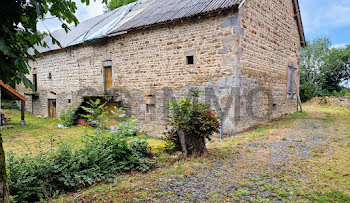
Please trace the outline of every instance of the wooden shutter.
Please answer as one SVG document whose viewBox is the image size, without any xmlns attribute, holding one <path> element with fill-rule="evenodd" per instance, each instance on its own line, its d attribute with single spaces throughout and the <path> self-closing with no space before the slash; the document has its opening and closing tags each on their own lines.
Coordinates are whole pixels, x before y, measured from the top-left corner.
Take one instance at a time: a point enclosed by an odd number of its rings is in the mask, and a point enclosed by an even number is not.
<svg viewBox="0 0 350 203">
<path fill-rule="evenodd" d="M 288 67 L 288 76 L 287 93 L 287 98 L 290 99 L 294 99 L 296 94 L 296 78 L 297 68 L 294 62 L 289 62 Z"/>
<path fill-rule="evenodd" d="M 105 67 L 105 88 L 108 89 L 112 88 L 113 86 L 112 71 L 112 67 Z"/>
</svg>

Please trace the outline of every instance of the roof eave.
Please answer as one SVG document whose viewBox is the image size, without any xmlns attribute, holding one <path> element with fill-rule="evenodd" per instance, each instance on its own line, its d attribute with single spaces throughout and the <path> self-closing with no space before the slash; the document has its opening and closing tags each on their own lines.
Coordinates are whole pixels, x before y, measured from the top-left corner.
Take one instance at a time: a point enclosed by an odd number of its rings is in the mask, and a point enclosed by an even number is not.
<svg viewBox="0 0 350 203">
<path fill-rule="evenodd" d="M 306 47 L 307 46 L 306 42 L 305 37 L 303 26 L 301 15 L 300 11 L 299 4 L 298 0 L 292 0 L 294 9 L 295 18 L 297 22 L 298 30 L 300 38 L 300 42 L 302 47 Z"/>
</svg>

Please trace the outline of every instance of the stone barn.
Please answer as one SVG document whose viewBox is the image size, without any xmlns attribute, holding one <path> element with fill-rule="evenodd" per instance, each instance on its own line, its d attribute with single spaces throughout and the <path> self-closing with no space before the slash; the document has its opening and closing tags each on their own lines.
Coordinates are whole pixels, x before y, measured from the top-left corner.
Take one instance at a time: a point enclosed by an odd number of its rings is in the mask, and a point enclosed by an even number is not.
<svg viewBox="0 0 350 203">
<path fill-rule="evenodd" d="M 305 41 L 299 9 L 298 0 L 141 0 L 130 4 L 83 22 L 76 27 L 71 27 L 68 33 L 63 30 L 53 31 L 53 36 L 60 42 L 60 46 L 52 44 L 50 37 L 44 38 L 49 48 L 37 47 L 42 55 L 32 63 L 29 77 L 33 82 L 34 90 L 18 87 L 27 97 L 26 110 L 38 116 L 56 118 L 64 108 L 74 104 L 78 105 L 90 98 L 100 98 L 111 106 L 123 107 L 131 115 L 136 117 L 142 129 L 159 136 L 164 130 L 168 114 L 167 105 L 172 99 L 188 95 L 191 89 L 201 89 L 201 100 L 209 104 L 221 115 L 225 134 L 236 133 L 296 110 L 298 91 L 298 68 L 300 47 L 305 46 Z"/>
</svg>

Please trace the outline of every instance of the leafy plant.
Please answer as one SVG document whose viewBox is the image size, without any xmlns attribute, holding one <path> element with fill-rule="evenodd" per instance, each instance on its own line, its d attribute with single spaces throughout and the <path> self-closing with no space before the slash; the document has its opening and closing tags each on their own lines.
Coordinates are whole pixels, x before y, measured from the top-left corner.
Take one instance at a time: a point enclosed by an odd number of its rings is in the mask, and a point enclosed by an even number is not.
<svg viewBox="0 0 350 203">
<path fill-rule="evenodd" d="M 173 102 L 170 102 L 169 107 L 172 114 L 169 119 L 169 124 L 172 128 L 166 135 L 167 142 L 167 146 L 168 150 L 176 150 L 181 149 L 180 143 L 178 135 L 178 130 L 183 130 L 187 135 L 201 137 L 210 139 L 210 138 L 214 133 L 218 133 L 220 128 L 220 120 L 218 116 L 214 111 L 210 110 L 210 106 L 202 103 L 198 102 L 199 95 L 199 91 L 192 91 L 192 95 L 183 99 L 177 100 Z"/>
<path fill-rule="evenodd" d="M 148 152 L 149 148 L 146 141 L 138 138 L 129 139 L 124 137 L 114 136 L 110 134 L 98 134 L 93 136 L 89 135 L 85 135 L 82 141 L 84 145 L 75 148 L 62 141 L 57 144 L 58 148 L 47 152 L 42 152 L 38 155 L 34 156 L 30 155 L 19 156 L 11 152 L 9 153 L 7 163 L 9 173 L 8 180 L 9 178 L 10 193 L 15 201 L 21 202 L 26 201 L 37 201 L 48 198 L 54 195 L 69 192 L 73 192 L 85 187 L 87 187 L 99 182 L 106 181 L 117 176 L 117 172 L 132 171 L 130 170 L 147 171 L 152 166 L 152 162 L 149 158 Z"/>
<path fill-rule="evenodd" d="M 81 106 L 82 109 L 85 110 L 86 114 L 82 114 L 81 116 L 88 119 L 88 121 L 91 125 L 92 126 L 97 128 L 97 130 L 101 130 L 103 128 L 103 124 L 102 119 L 107 113 L 105 107 L 106 103 L 102 104 L 100 99 L 95 99 L 97 100 L 90 100 L 87 102 L 88 106 Z"/>
<path fill-rule="evenodd" d="M 125 110 L 119 109 L 115 107 L 114 108 L 111 112 L 112 113 L 111 120 L 113 120 L 117 124 L 114 126 L 113 127 L 115 131 L 113 134 L 115 135 L 124 136 L 135 136 L 138 134 L 138 130 L 136 120 L 135 118 L 134 120 L 134 116 L 128 117 Z"/>
<path fill-rule="evenodd" d="M 67 108 L 68 109 L 63 109 L 61 112 L 60 116 L 60 120 L 62 124 L 63 125 L 67 127 L 74 125 L 74 124 L 78 117 L 76 113 L 77 109 L 77 107 L 73 105 Z"/>
<path fill-rule="evenodd" d="M 20 109 L 16 102 L 16 101 L 1 99 L 1 108 L 4 109 L 18 110 Z"/>
</svg>

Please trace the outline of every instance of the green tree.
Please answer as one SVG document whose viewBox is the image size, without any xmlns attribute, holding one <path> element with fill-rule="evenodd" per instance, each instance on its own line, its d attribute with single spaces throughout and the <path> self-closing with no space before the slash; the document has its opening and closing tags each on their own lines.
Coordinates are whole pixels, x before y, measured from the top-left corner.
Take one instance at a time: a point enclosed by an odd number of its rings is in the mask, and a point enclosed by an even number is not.
<svg viewBox="0 0 350 203">
<path fill-rule="evenodd" d="M 107 9 L 110 10 L 110 11 L 123 6 L 129 4 L 133 2 L 135 2 L 138 0 L 110 0 L 110 1 L 107 5 Z"/>
<path fill-rule="evenodd" d="M 349 45 L 345 48 L 338 48 L 340 49 L 333 48 L 329 53 L 323 60 L 323 64 L 320 69 L 321 78 L 323 78 L 322 85 L 322 89 L 326 90 L 330 93 L 337 92 L 341 91 L 343 87 L 340 86 L 340 84 L 350 79 L 350 45 Z"/>
<path fill-rule="evenodd" d="M 305 101 L 309 99 L 318 95 L 322 90 L 320 84 L 322 80 L 319 75 L 320 71 L 320 68 L 323 64 L 324 59 L 326 55 L 330 52 L 330 48 L 331 44 L 330 40 L 326 38 L 320 38 L 315 40 L 311 43 L 307 41 L 307 46 L 301 50 L 300 73 L 300 92 L 301 100 Z"/>
<path fill-rule="evenodd" d="M 310 43 L 308 41 L 308 46 L 301 50 L 300 75 L 300 92 L 301 100 L 305 101 L 314 97 L 319 96 L 329 96 L 333 94 L 333 92 L 337 92 L 342 90 L 341 83 L 350 79 L 350 44 L 345 48 L 331 48 L 331 43 L 329 39 L 325 38 L 320 38 Z"/>
<path fill-rule="evenodd" d="M 68 25 L 71 24 L 78 25 L 78 19 L 74 14 L 77 8 L 76 3 L 72 0 L 2 0 L 0 10 L 0 68 L 0 79 L 9 84 L 18 83 L 24 83 L 26 87 L 32 86 L 30 81 L 24 75 L 29 73 L 29 61 L 40 55 L 36 48 L 38 46 L 46 47 L 47 45 L 41 41 L 45 35 L 52 35 L 49 33 L 41 33 L 37 28 L 37 24 L 40 19 L 44 19 L 46 15 L 50 14 L 53 17 L 55 17 L 62 22 L 62 28 L 64 28 L 66 32 L 69 30 Z M 5 168 L 5 161 L 0 156 L 0 164 L 1 168 Z M 5 170 L 0 169 L 0 178 L 6 177 Z M 2 192 L 0 195 L 0 199 L 5 199 L 6 192 Z M 89 5 L 89 0 L 81 0 L 82 3 Z M 59 44 L 52 36 L 52 42 Z M 106 4 L 108 0 L 101 0 Z M 1 149 L 2 151 L 2 143 L 0 143 Z"/>
</svg>

